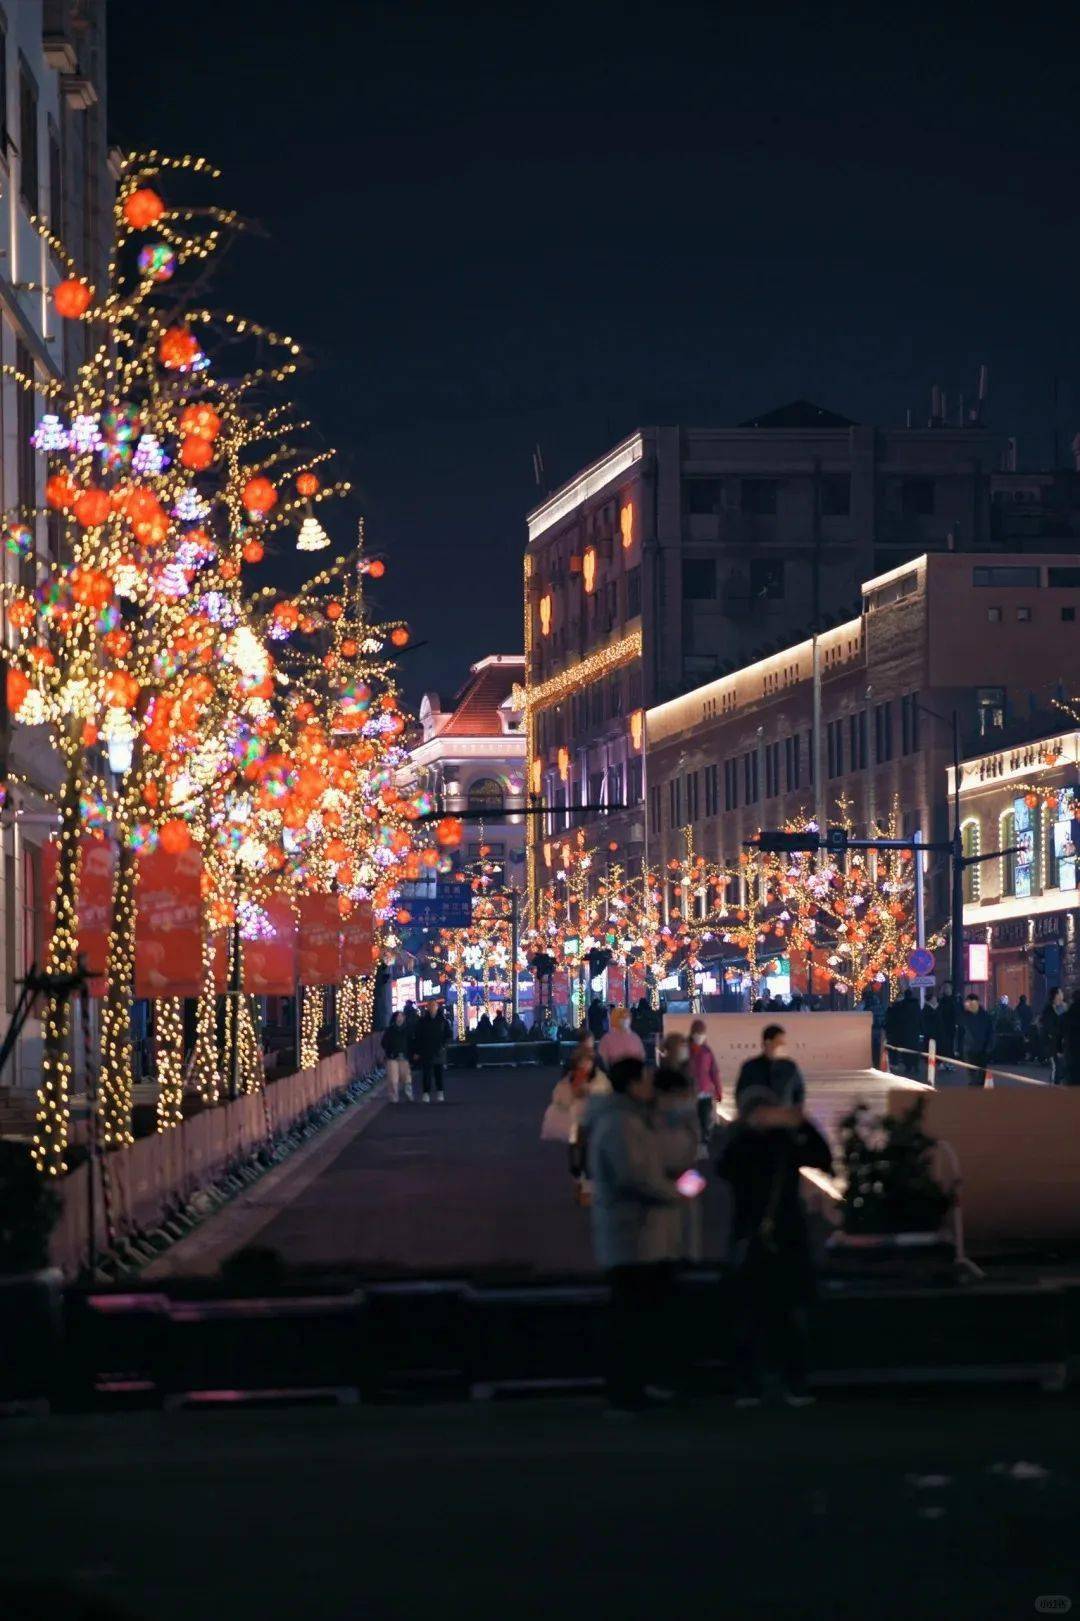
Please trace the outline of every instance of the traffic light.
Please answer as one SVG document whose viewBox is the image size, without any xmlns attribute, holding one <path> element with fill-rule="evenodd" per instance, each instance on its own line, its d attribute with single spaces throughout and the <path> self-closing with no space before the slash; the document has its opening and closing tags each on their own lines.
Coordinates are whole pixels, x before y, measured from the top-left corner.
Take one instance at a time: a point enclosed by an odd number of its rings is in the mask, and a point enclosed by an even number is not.
<svg viewBox="0 0 1080 1621">
<path fill-rule="evenodd" d="M 829 852 L 838 855 L 846 853 L 848 846 L 848 834 L 845 828 L 837 826 L 831 826 L 827 829 L 826 838 L 826 847 Z"/>
<path fill-rule="evenodd" d="M 783 853 L 815 852 L 819 850 L 821 842 L 819 834 L 813 831 L 792 832 L 780 830 L 762 830 L 758 836 L 756 847 L 763 851 Z"/>
</svg>

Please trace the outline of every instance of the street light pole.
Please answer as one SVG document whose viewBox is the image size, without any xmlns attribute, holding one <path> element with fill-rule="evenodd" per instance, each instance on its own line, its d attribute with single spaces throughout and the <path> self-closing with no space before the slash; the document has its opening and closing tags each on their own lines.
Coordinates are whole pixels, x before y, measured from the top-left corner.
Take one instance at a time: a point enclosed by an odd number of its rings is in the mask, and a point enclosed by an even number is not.
<svg viewBox="0 0 1080 1621">
<path fill-rule="evenodd" d="M 963 933 L 964 885 L 964 860 L 961 821 L 960 788 L 960 747 L 958 710 L 954 708 L 952 716 L 953 768 L 953 829 L 952 840 L 951 971 L 954 998 L 962 998 L 964 975 Z"/>
<path fill-rule="evenodd" d="M 519 993 L 517 964 L 519 944 L 519 891 L 515 885 L 510 887 L 511 955 L 510 967 L 512 1022 L 516 1021 L 518 1014 Z"/>
</svg>

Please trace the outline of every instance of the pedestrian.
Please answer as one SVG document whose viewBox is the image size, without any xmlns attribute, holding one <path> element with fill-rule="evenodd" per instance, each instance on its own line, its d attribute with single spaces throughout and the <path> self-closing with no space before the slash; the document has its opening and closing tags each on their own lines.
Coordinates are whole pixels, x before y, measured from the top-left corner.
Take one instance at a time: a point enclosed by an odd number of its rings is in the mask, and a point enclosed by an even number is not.
<svg viewBox="0 0 1080 1621">
<path fill-rule="evenodd" d="M 956 1039 L 957 1009 L 951 981 L 943 983 L 939 1000 L 940 1051 L 950 1057 L 956 1055 Z"/>
<path fill-rule="evenodd" d="M 610 1092 L 610 1084 L 599 1068 L 591 1046 L 581 1046 L 575 1050 L 554 1089 L 541 1126 L 541 1139 L 565 1142 L 568 1146 L 568 1162 L 578 1202 L 590 1203 L 587 1173 L 587 1141 L 584 1126 L 584 1115 L 590 1096 Z"/>
<path fill-rule="evenodd" d="M 510 1030 L 503 1010 L 500 1006 L 491 1025 L 493 1041 L 504 1043 L 510 1041 Z"/>
<path fill-rule="evenodd" d="M 691 1068 L 689 1042 L 683 1034 L 672 1033 L 664 1040 L 660 1063 L 655 1074 L 654 1122 L 662 1142 L 662 1163 L 667 1174 L 677 1178 L 700 1158 L 701 1136 L 698 1119 L 696 1088 Z M 672 1259 L 698 1261 L 701 1257 L 701 1208 L 698 1200 L 687 1200 L 668 1213 L 666 1220 L 670 1224 L 666 1245 Z"/>
<path fill-rule="evenodd" d="M 1062 1020 L 1065 1010 L 1064 994 L 1060 987 L 1053 987 L 1038 1016 L 1037 1025 L 1041 1060 L 1049 1065 L 1051 1085 L 1062 1084 L 1064 1077 L 1064 1063 L 1062 1047 Z"/>
<path fill-rule="evenodd" d="M 1024 1057 L 1029 1055 L 1034 1018 L 1032 1010 L 1026 994 L 1021 994 L 1018 1000 L 1015 1011 L 1016 1023 L 1024 1045 Z"/>
<path fill-rule="evenodd" d="M 631 1029 L 638 1035 L 644 1046 L 647 1063 L 655 1064 L 656 1056 L 656 1041 L 662 1030 L 662 1019 L 658 1011 L 652 1007 L 647 996 L 643 995 L 635 1006 L 631 1021 Z"/>
<path fill-rule="evenodd" d="M 474 1038 L 477 1043 L 485 1044 L 495 1040 L 492 1022 L 486 1010 L 478 1020 L 474 1032 Z"/>
<path fill-rule="evenodd" d="M 706 1039 L 705 1021 L 699 1018 L 692 1022 L 690 1031 L 689 1068 L 695 1093 L 701 1140 L 702 1157 L 707 1156 L 709 1140 L 715 1119 L 716 1111 L 723 1095 L 720 1073 L 714 1054 Z"/>
<path fill-rule="evenodd" d="M 528 1041 L 529 1033 L 525 1024 L 519 1013 L 515 1013 L 510 1023 L 508 1035 L 512 1042 Z"/>
<path fill-rule="evenodd" d="M 643 1063 L 645 1062 L 645 1049 L 642 1040 L 631 1028 L 629 1011 L 625 1008 L 617 1007 L 612 1009 L 610 1027 L 601 1037 L 596 1045 L 597 1054 L 603 1067 L 609 1071 L 614 1063 L 623 1058 L 632 1057 Z"/>
<path fill-rule="evenodd" d="M 671 1393 L 652 1383 L 664 1362 L 666 1337 L 671 1327 L 664 1320 L 673 1284 L 668 1245 L 672 1224 L 664 1218 L 678 1208 L 683 1196 L 663 1165 L 663 1140 L 656 1130 L 651 1106 L 655 1097 L 654 1074 L 636 1059 L 622 1059 L 612 1066 L 610 1095 L 591 1098 L 584 1119 L 589 1138 L 588 1164 L 593 1186 L 592 1227 L 596 1260 L 607 1276 L 611 1295 L 607 1384 L 610 1407 L 617 1412 L 639 1412 L 668 1399 Z"/>
<path fill-rule="evenodd" d="M 799 1068 L 788 1055 L 786 1033 L 781 1025 L 771 1024 L 762 1029 L 762 1052 L 743 1063 L 737 1079 L 735 1097 L 736 1107 L 741 1116 L 757 1102 L 802 1105 L 805 1100 L 805 1084 Z"/>
<path fill-rule="evenodd" d="M 801 1195 L 799 1169 L 806 1165 L 829 1174 L 833 1166 L 829 1146 L 818 1130 L 804 1116 L 801 1104 L 778 1104 L 757 1093 L 745 1096 L 739 1120 L 726 1139 L 717 1170 L 730 1185 L 733 1199 L 732 1250 L 737 1318 L 736 1343 L 736 1407 L 758 1407 L 765 1396 L 775 1396 L 794 1408 L 812 1403 L 807 1385 L 807 1312 L 816 1295 L 815 1267 Z"/>
<path fill-rule="evenodd" d="M 609 1027 L 609 1021 L 607 1011 L 599 996 L 594 996 L 588 1009 L 587 1020 L 589 1030 L 597 1041 L 605 1034 Z"/>
<path fill-rule="evenodd" d="M 425 1007 L 418 1023 L 416 1038 L 416 1054 L 421 1067 L 422 1085 L 422 1101 L 430 1104 L 433 1090 L 438 1102 L 445 1102 L 444 1078 L 447 1042 L 445 1024 L 441 1016 Z"/>
<path fill-rule="evenodd" d="M 918 1070 L 918 1057 L 921 1045 L 920 1008 L 909 986 L 890 1005 L 886 1014 L 885 1029 L 887 1046 L 890 1050 L 890 1059 L 903 1074 L 916 1075 Z"/>
<path fill-rule="evenodd" d="M 966 995 L 958 1033 L 959 1055 L 966 1063 L 974 1066 L 974 1072 L 969 1076 L 968 1085 L 978 1087 L 985 1087 L 987 1071 L 990 1065 L 994 1038 L 994 1021 L 990 1014 L 982 1007 L 975 991 L 969 990 Z"/>
<path fill-rule="evenodd" d="M 419 1022 L 419 1014 L 412 999 L 407 999 L 404 1004 L 403 1009 L 404 1023 L 409 1033 L 410 1051 L 413 1050 L 416 1029 Z"/>
<path fill-rule="evenodd" d="M 1022 1060 L 1024 1053 L 1024 1046 L 1015 1011 L 1010 1004 L 1008 996 L 1004 995 L 1000 999 L 994 1015 L 994 1041 L 993 1056 L 1000 1061 L 1013 1062 Z"/>
<path fill-rule="evenodd" d="M 412 1078 L 409 1059 L 410 1051 L 409 1033 L 406 1025 L 403 1011 L 399 1010 L 392 1015 L 391 1022 L 383 1034 L 381 1044 L 384 1055 L 388 1090 L 391 1103 L 398 1103 L 402 1094 L 409 1101 L 413 1100 Z"/>
<path fill-rule="evenodd" d="M 933 988 L 928 991 L 926 1000 L 921 1011 L 921 1047 L 928 1056 L 931 1041 L 935 1046 L 935 1052 L 940 1051 L 940 1013 L 937 992 Z"/>
<path fill-rule="evenodd" d="M 1070 1086 L 1080 1085 L 1080 997 L 1075 990 L 1061 1015 L 1061 1051 L 1064 1073 L 1059 1084 Z"/>
</svg>

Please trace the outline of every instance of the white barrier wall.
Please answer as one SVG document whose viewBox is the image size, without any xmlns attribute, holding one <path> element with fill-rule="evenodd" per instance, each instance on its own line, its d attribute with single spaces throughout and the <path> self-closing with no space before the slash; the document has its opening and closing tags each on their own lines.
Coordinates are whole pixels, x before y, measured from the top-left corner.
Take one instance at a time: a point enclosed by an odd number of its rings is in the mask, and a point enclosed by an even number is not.
<svg viewBox="0 0 1080 1621">
<path fill-rule="evenodd" d="M 779 1024 L 784 1028 L 789 1054 L 807 1078 L 835 1076 L 838 1072 L 865 1070 L 871 1066 L 871 1014 L 862 1012 L 766 1013 L 727 1013 L 665 1014 L 664 1031 L 687 1033 L 697 1017 L 706 1024 L 707 1040 L 715 1054 L 726 1089 L 731 1087 L 743 1063 L 761 1051 L 761 1033 L 768 1025 Z"/>
</svg>

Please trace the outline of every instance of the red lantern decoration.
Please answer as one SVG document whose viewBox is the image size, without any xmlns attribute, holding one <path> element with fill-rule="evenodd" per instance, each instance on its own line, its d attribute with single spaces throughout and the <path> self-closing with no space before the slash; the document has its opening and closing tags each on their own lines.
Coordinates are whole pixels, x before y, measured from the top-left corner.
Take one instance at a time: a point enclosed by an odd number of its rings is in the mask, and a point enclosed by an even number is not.
<svg viewBox="0 0 1080 1621">
<path fill-rule="evenodd" d="M 343 610 L 342 603 L 335 601 L 331 601 L 327 606 L 325 610 L 327 619 L 334 621 L 338 620 L 342 616 Z"/>
<path fill-rule="evenodd" d="M 172 819 L 164 824 L 159 831 L 159 840 L 161 848 L 169 854 L 178 855 L 189 849 L 192 843 L 192 836 L 187 823 L 180 819 Z"/>
<path fill-rule="evenodd" d="M 276 489 L 270 480 L 260 475 L 249 480 L 244 487 L 242 494 L 243 504 L 248 511 L 265 515 L 276 505 L 278 497 Z"/>
<path fill-rule="evenodd" d="M 55 509 L 64 510 L 70 509 L 74 504 L 78 493 L 68 474 L 59 473 L 51 475 L 45 486 L 45 493 L 47 504 Z"/>
<path fill-rule="evenodd" d="M 319 480 L 313 472 L 302 472 L 297 476 L 296 483 L 297 490 L 302 497 L 309 498 L 317 493 L 319 486 Z"/>
<path fill-rule="evenodd" d="M 435 826 L 435 839 L 440 848 L 451 849 L 460 846 L 463 840 L 464 830 L 462 822 L 457 817 L 444 817 Z"/>
<path fill-rule="evenodd" d="M 221 428 L 221 417 L 209 404 L 200 403 L 188 405 L 181 414 L 179 421 L 180 431 L 184 434 L 197 436 L 209 440 L 215 439 Z"/>
<path fill-rule="evenodd" d="M 13 714 L 17 714 L 23 702 L 30 690 L 30 682 L 28 678 L 21 670 L 9 667 L 6 678 L 6 696 L 8 708 Z"/>
<path fill-rule="evenodd" d="M 182 466 L 194 471 L 204 470 L 213 460 L 214 453 L 211 441 L 201 435 L 191 434 L 182 441 L 179 457 Z"/>
<path fill-rule="evenodd" d="M 159 195 L 149 187 L 136 188 L 123 203 L 123 214 L 128 224 L 137 230 L 144 230 L 156 223 L 165 212 L 165 204 Z"/>
<path fill-rule="evenodd" d="M 370 577 L 376 579 L 382 578 L 385 573 L 385 564 L 382 560 L 376 559 L 368 564 L 367 571 Z"/>
<path fill-rule="evenodd" d="M 163 364 L 170 369 L 182 369 L 191 365 L 200 353 L 198 341 L 187 326 L 179 325 L 166 329 L 159 341 L 159 356 Z"/>
<path fill-rule="evenodd" d="M 74 501 L 74 516 L 82 528 L 96 528 L 105 523 L 111 511 L 111 500 L 106 490 L 91 486 L 79 494 Z"/>
<path fill-rule="evenodd" d="M 395 647 L 402 648 L 406 646 L 411 638 L 408 629 L 404 627 L 396 627 L 391 633 L 390 638 L 391 642 Z"/>
<path fill-rule="evenodd" d="M 244 560 L 250 564 L 256 564 L 262 561 L 264 554 L 264 547 L 262 542 L 256 538 L 250 538 L 243 544 L 242 553 Z"/>
<path fill-rule="evenodd" d="M 27 629 L 35 620 L 35 611 L 29 602 L 21 598 L 13 600 L 9 608 L 9 620 L 17 629 Z"/>
<path fill-rule="evenodd" d="M 59 283 L 53 291 L 54 308 L 61 317 L 69 319 L 79 319 L 91 305 L 93 294 L 92 290 L 85 282 L 70 277 Z"/>
<path fill-rule="evenodd" d="M 120 629 L 115 629 L 106 633 L 102 640 L 104 649 L 110 657 L 117 658 L 124 657 L 130 652 L 133 640 L 127 631 Z"/>
<path fill-rule="evenodd" d="M 1033 792 L 1025 795 L 1024 798 L 1025 805 L 1029 808 L 1033 809 L 1037 807 L 1039 803 L 1039 796 Z"/>
</svg>

